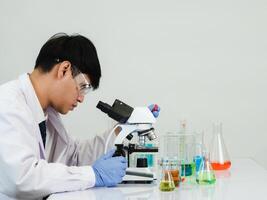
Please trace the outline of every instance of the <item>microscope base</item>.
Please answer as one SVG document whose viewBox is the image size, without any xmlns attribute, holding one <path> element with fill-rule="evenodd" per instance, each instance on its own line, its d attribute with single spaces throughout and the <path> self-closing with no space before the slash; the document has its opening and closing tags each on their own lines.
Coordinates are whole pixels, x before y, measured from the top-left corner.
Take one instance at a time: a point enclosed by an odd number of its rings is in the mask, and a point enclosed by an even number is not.
<svg viewBox="0 0 267 200">
<path fill-rule="evenodd" d="M 121 183 L 142 183 L 140 184 L 146 183 L 148 184 L 153 183 L 154 180 L 156 180 L 156 175 L 148 168 L 127 168 L 126 170 L 126 174 L 123 178 L 123 182 Z"/>
</svg>

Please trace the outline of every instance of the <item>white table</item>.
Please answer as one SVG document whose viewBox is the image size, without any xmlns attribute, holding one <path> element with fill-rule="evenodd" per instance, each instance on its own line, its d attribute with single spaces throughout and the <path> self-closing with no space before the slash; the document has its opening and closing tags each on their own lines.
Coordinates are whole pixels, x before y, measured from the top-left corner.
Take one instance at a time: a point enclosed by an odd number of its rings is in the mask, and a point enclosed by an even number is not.
<svg viewBox="0 0 267 200">
<path fill-rule="evenodd" d="M 189 200 L 246 200 L 267 199 L 267 171 L 261 166 L 251 159 L 236 159 L 232 161 L 232 165 L 230 171 L 227 171 L 216 173 L 217 179 L 215 185 L 211 186 L 193 185 L 192 184 L 186 185 L 182 185 L 174 190 L 173 192 L 161 192 L 158 188 L 158 184 L 150 185 L 128 185 L 126 184 L 111 188 L 94 188 L 84 191 L 71 192 L 54 194 L 49 197 L 48 200 L 90 200 L 94 199 L 97 200 L 116 200 L 125 199 L 129 200 L 134 199 L 149 199 L 154 200 L 159 199 L 174 200 L 174 199 Z"/>
</svg>

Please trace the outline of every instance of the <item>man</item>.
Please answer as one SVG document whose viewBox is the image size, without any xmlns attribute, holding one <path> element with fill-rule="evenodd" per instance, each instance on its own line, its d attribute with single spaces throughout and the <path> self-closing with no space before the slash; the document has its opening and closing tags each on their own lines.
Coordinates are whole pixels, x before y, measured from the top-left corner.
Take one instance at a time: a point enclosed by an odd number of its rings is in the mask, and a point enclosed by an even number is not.
<svg viewBox="0 0 267 200">
<path fill-rule="evenodd" d="M 101 75 L 101 70 L 96 50 L 91 41 L 80 35 L 69 36 L 65 34 L 57 34 L 48 40 L 41 49 L 37 58 L 34 70 L 31 74 L 23 74 L 17 79 L 0 86 L 1 95 L 0 102 L 0 193 L 20 199 L 38 199 L 56 192 L 83 190 L 91 187 L 106 186 L 114 186 L 122 181 L 122 177 L 125 175 L 126 161 L 124 157 L 112 157 L 114 149 L 102 156 L 104 150 L 107 133 L 102 136 L 97 136 L 91 140 L 81 142 L 71 139 L 68 135 L 61 121 L 59 113 L 66 114 L 84 100 L 84 95 L 93 90 L 98 88 Z M 153 113 L 156 118 L 160 109 L 153 109 Z M 113 134 L 113 140 L 117 136 Z"/>
</svg>

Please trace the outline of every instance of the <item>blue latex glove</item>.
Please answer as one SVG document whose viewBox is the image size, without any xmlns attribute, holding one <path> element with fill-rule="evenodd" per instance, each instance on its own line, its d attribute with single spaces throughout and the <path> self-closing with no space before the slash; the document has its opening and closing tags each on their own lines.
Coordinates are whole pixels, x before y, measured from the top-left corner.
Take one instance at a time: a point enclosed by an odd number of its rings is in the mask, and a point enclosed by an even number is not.
<svg viewBox="0 0 267 200">
<path fill-rule="evenodd" d="M 109 186 L 114 186 L 121 182 L 122 182 L 122 178 L 125 174 L 127 166 L 126 160 L 125 158 L 121 156 L 117 157 L 112 157 L 115 151 L 115 149 L 113 149 L 101 157 L 94 163 L 92 167 L 94 171 L 96 179 L 95 186 L 97 187 L 106 186 L 111 187 Z"/>
<path fill-rule="evenodd" d="M 157 118 L 159 116 L 160 108 L 157 104 L 152 104 L 148 106 L 148 107 L 152 113 L 155 118 Z"/>
</svg>

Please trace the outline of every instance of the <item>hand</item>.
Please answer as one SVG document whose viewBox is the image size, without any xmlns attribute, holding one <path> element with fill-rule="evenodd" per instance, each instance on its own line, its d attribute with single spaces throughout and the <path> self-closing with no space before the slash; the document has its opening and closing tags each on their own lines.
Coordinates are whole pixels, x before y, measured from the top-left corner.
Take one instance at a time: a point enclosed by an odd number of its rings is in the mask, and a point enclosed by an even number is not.
<svg viewBox="0 0 267 200">
<path fill-rule="evenodd" d="M 106 154 L 99 158 L 92 166 L 95 174 L 96 179 L 95 186 L 97 187 L 106 186 L 111 187 L 109 186 L 114 186 L 121 182 L 122 182 L 122 178 L 125 174 L 127 166 L 126 160 L 125 158 L 121 156 L 117 157 L 112 157 L 116 149 L 112 149 Z"/>
<path fill-rule="evenodd" d="M 157 118 L 159 116 L 160 108 L 157 104 L 152 104 L 148 106 L 148 107 L 152 113 L 155 118 Z"/>
</svg>

